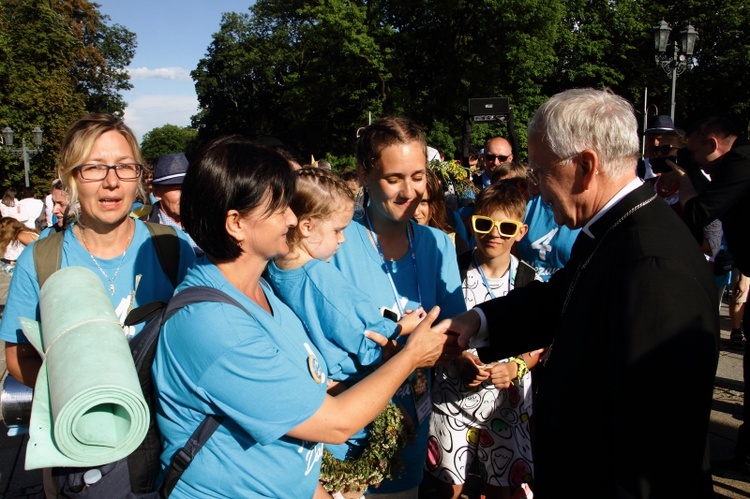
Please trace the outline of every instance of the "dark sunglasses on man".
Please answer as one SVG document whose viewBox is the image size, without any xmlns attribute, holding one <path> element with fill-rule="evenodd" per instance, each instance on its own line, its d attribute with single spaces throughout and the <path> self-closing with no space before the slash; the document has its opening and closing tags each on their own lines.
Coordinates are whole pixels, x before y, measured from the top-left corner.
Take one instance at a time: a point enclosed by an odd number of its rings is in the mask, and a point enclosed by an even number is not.
<svg viewBox="0 0 750 499">
<path fill-rule="evenodd" d="M 661 156 L 666 156 L 673 155 L 673 150 L 679 149 L 675 147 L 667 144 L 667 145 L 654 146 L 652 150 L 654 154 L 657 154 Z"/>
<path fill-rule="evenodd" d="M 485 153 L 484 156 L 486 161 L 490 163 L 494 163 L 497 159 L 500 163 L 506 162 L 509 157 L 509 155 L 496 155 L 488 153 Z"/>
</svg>

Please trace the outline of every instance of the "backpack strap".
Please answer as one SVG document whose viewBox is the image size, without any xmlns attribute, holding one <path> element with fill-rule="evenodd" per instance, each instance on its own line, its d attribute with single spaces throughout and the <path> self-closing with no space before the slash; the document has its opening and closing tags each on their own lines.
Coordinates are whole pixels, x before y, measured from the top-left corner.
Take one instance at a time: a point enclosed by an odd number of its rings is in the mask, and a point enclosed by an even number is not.
<svg viewBox="0 0 750 499">
<path fill-rule="evenodd" d="M 178 283 L 179 257 L 179 238 L 174 227 L 145 222 L 152 240 L 160 263 L 165 274 L 176 289 Z M 50 235 L 42 240 L 38 240 L 33 246 L 34 264 L 40 289 L 49 277 L 61 267 L 63 239 L 65 230 Z"/>
<path fill-rule="evenodd" d="M 165 274 L 169 279 L 175 289 L 178 282 L 179 258 L 180 251 L 179 246 L 179 238 L 174 227 L 169 226 L 156 223 L 144 222 L 148 229 L 160 263 Z"/>
<path fill-rule="evenodd" d="M 525 286 L 534 281 L 536 274 L 535 269 L 526 262 L 519 259 L 514 282 L 514 288 L 520 288 Z"/>
<path fill-rule="evenodd" d="M 169 303 L 155 302 L 143 305 L 131 311 L 126 320 L 126 324 L 134 324 L 153 318 L 143 330 L 131 340 L 129 345 L 144 396 L 151 410 L 150 427 L 145 439 L 136 450 L 127 458 L 131 483 L 138 486 L 132 491 L 142 493 L 147 492 L 140 486 L 149 486 L 151 491 L 157 475 L 151 475 L 151 470 L 158 469 L 161 444 L 154 417 L 155 391 L 151 370 L 161 329 L 164 323 L 178 311 L 188 305 L 201 302 L 210 302 L 225 303 L 238 307 L 247 314 L 251 315 L 238 301 L 216 288 L 200 286 L 194 286 L 182 290 L 173 296 Z M 184 446 L 173 455 L 160 490 L 162 497 L 168 496 L 196 454 L 224 419 L 224 416 L 208 414 Z"/>
<path fill-rule="evenodd" d="M 63 230 L 35 242 L 33 246 L 33 256 L 34 264 L 40 289 L 49 277 L 61 267 L 63 241 L 65 231 Z"/>
<path fill-rule="evenodd" d="M 188 442 L 173 455 L 169 466 L 167 467 L 164 479 L 159 490 L 161 497 L 169 497 L 169 496 L 184 472 L 191 463 L 195 456 L 223 421 L 224 417 L 208 414 L 187 441 Z"/>
</svg>

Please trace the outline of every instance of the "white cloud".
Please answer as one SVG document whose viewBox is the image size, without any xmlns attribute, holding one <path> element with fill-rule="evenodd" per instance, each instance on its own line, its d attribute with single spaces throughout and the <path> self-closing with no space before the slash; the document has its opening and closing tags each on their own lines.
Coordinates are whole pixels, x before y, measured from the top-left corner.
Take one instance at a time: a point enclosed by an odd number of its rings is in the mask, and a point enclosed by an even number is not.
<svg viewBox="0 0 750 499">
<path fill-rule="evenodd" d="M 134 132 L 139 142 L 142 140 L 144 134 L 155 128 L 170 124 L 182 127 L 191 125 L 190 120 L 192 115 L 197 114 L 198 108 L 198 102 L 195 96 L 163 95 L 149 95 L 136 98 L 128 102 L 124 115 L 124 121 Z"/>
<path fill-rule="evenodd" d="M 192 81 L 190 77 L 189 71 L 181 67 L 164 67 L 152 69 L 145 67 L 139 68 L 130 68 L 128 69 L 130 76 L 133 81 L 162 79 L 166 80 L 187 81 Z"/>
</svg>

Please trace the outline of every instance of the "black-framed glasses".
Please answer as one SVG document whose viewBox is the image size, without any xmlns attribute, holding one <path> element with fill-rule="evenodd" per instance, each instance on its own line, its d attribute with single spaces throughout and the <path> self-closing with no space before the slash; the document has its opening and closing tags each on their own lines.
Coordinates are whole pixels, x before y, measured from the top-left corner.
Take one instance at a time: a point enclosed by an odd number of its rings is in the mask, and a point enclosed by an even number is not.
<svg viewBox="0 0 750 499">
<path fill-rule="evenodd" d="M 522 222 L 507 219 L 503 220 L 495 220 L 487 216 L 473 215 L 472 218 L 472 226 L 475 232 L 481 234 L 487 234 L 491 232 L 494 227 L 497 227 L 499 234 L 503 237 L 515 237 L 518 233 L 523 224 Z"/>
<path fill-rule="evenodd" d="M 112 165 L 92 163 L 79 165 L 75 168 L 79 173 L 81 180 L 97 181 L 104 180 L 107 176 L 110 170 L 114 170 L 117 177 L 121 180 L 134 180 L 140 177 L 143 171 L 143 165 L 136 163 L 123 163 Z"/>
<path fill-rule="evenodd" d="M 487 162 L 493 163 L 497 160 L 501 163 L 506 162 L 510 155 L 497 155 L 486 153 L 485 152 L 484 156 Z"/>
</svg>

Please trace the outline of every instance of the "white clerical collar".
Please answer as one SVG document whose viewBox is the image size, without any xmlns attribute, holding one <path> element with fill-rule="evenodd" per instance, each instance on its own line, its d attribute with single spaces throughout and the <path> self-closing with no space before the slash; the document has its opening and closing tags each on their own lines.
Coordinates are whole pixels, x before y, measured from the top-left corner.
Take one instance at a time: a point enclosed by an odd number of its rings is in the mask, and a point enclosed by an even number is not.
<svg viewBox="0 0 750 499">
<path fill-rule="evenodd" d="M 613 207 L 617 203 L 628 194 L 635 190 L 643 184 L 643 181 L 638 177 L 636 177 L 627 184 L 610 199 L 600 211 L 596 213 L 582 229 L 583 232 L 593 239 L 595 239 L 595 237 L 590 230 L 591 225 L 599 219 Z"/>
</svg>

